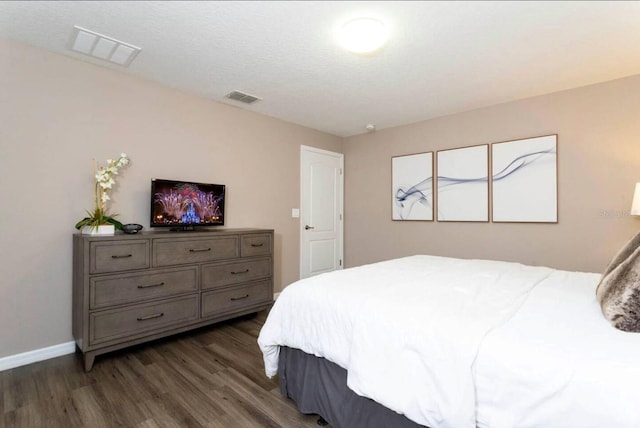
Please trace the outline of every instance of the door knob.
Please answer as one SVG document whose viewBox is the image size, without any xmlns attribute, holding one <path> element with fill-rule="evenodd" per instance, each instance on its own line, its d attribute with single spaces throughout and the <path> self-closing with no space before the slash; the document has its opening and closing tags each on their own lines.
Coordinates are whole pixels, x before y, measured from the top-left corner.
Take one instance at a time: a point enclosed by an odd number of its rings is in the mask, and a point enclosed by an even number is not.
<svg viewBox="0 0 640 428">
<path fill-rule="evenodd" d="M 314 227 L 307 225 L 305 225 L 305 230 L 314 229 Z"/>
</svg>

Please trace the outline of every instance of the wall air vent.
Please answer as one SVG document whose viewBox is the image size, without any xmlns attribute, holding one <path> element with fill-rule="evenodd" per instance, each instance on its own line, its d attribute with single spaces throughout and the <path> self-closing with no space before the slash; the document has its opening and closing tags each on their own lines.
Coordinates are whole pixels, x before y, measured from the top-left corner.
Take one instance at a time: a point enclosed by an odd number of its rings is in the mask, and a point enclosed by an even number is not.
<svg viewBox="0 0 640 428">
<path fill-rule="evenodd" d="M 256 96 L 241 92 L 242 91 L 240 91 L 235 90 L 224 96 L 227 98 L 247 104 L 251 104 L 262 99 Z"/>
<path fill-rule="evenodd" d="M 141 50 L 140 48 L 94 32 L 75 25 L 74 27 L 69 48 L 74 51 L 96 58 L 127 67 Z"/>
</svg>

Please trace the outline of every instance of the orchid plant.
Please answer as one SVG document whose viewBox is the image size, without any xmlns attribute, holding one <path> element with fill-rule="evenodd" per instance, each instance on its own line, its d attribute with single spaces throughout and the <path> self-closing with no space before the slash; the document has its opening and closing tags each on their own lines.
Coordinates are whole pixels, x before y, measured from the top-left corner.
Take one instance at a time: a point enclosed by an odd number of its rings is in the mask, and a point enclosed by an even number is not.
<svg viewBox="0 0 640 428">
<path fill-rule="evenodd" d="M 108 159 L 105 166 L 99 166 L 94 158 L 94 176 L 95 180 L 94 195 L 95 208 L 91 211 L 87 210 L 88 217 L 84 218 L 75 225 L 76 229 L 80 229 L 84 226 L 96 227 L 102 225 L 114 225 L 117 230 L 122 229 L 122 223 L 115 219 L 118 214 L 108 214 L 106 204 L 111 199 L 109 194 L 113 188 L 115 181 L 114 176 L 118 174 L 119 169 L 126 166 L 130 163 L 130 159 L 125 153 L 121 153 L 117 160 Z"/>
</svg>

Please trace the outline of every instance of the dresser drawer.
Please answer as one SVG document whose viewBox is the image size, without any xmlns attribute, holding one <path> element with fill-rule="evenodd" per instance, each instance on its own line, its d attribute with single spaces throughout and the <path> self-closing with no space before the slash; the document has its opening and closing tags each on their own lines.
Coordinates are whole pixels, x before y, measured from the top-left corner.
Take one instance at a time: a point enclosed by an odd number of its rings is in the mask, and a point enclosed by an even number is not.
<svg viewBox="0 0 640 428">
<path fill-rule="evenodd" d="M 271 234 L 250 234 L 250 235 L 241 235 L 241 256 L 244 257 L 264 255 L 270 255 L 272 250 Z"/>
<path fill-rule="evenodd" d="M 166 297 L 173 295 L 197 291 L 197 266 L 185 268 L 157 270 L 152 272 L 103 276 L 91 278 L 90 283 L 90 309 L 96 309 L 116 305 L 132 303 L 144 300 Z"/>
<path fill-rule="evenodd" d="M 245 282 L 271 277 L 272 273 L 272 263 L 270 258 L 263 258 L 245 261 L 219 263 L 202 266 L 202 289 L 210 289 Z"/>
<path fill-rule="evenodd" d="M 238 236 L 234 235 L 215 238 L 175 239 L 153 239 L 153 264 L 155 267 L 220 260 L 238 257 L 239 253 L 239 247 Z"/>
<path fill-rule="evenodd" d="M 124 240 L 122 241 L 95 241 L 90 243 L 90 273 L 101 273 L 148 268 L 150 266 L 149 247 L 149 240 Z"/>
<path fill-rule="evenodd" d="M 159 329 L 163 329 L 196 320 L 198 316 L 198 295 L 191 295 L 152 303 L 141 304 L 125 308 L 94 313 L 90 314 L 89 327 L 90 325 L 89 340 L 90 344 L 93 345 L 117 339 L 126 338 Z"/>
<path fill-rule="evenodd" d="M 216 315 L 261 303 L 267 303 L 271 302 L 273 298 L 271 290 L 271 281 L 267 280 L 233 288 L 216 291 L 210 291 L 202 294 L 202 318 L 210 316 Z"/>
</svg>

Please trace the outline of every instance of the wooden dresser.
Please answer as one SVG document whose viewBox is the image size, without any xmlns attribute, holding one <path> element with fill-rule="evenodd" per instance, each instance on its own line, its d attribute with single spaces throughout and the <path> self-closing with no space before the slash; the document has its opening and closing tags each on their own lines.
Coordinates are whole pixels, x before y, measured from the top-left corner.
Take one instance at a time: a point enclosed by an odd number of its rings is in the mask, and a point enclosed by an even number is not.
<svg viewBox="0 0 640 428">
<path fill-rule="evenodd" d="M 273 229 L 216 229 L 196 232 L 149 232 L 130 235 L 118 234 L 111 236 L 88 236 L 77 234 L 73 236 L 73 333 L 77 346 L 84 354 L 85 371 L 91 370 L 96 355 L 265 309 L 273 303 Z"/>
</svg>

